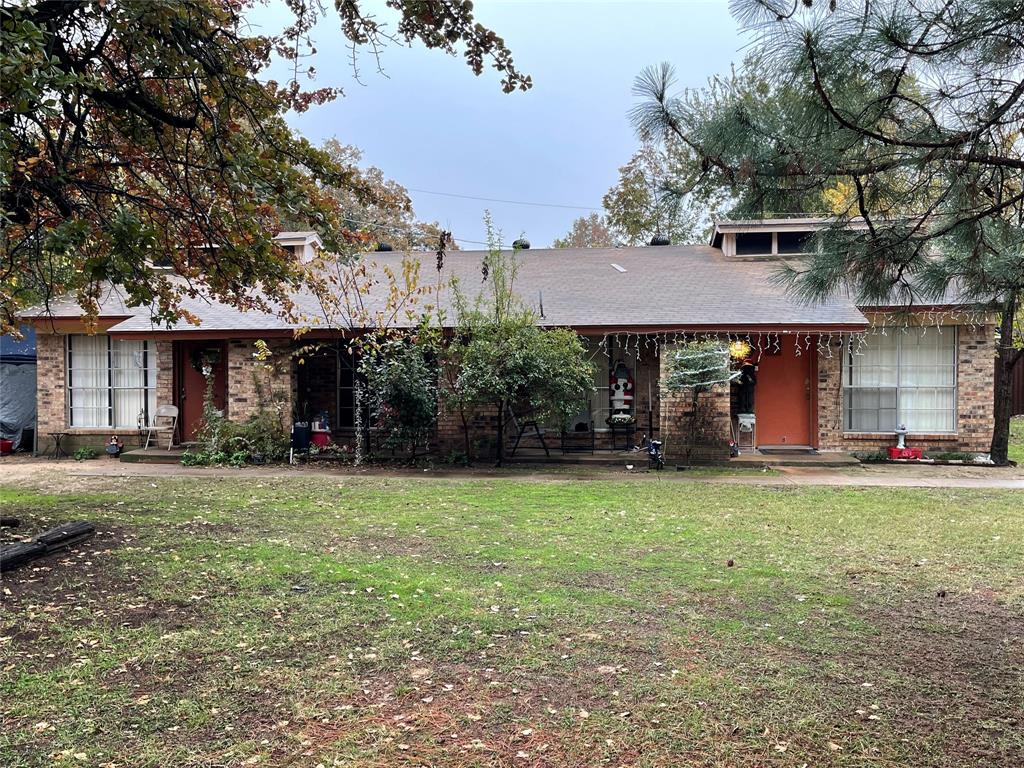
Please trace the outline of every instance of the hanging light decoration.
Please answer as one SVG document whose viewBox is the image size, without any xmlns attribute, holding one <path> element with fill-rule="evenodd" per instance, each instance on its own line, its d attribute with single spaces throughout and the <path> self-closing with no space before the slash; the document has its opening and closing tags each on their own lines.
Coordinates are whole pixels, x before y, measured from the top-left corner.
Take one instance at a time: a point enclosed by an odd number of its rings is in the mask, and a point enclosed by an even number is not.
<svg viewBox="0 0 1024 768">
<path fill-rule="evenodd" d="M 752 353 L 752 348 L 749 342 L 745 340 L 738 339 L 731 342 L 729 346 L 729 354 L 732 360 L 738 361 L 746 359 Z"/>
</svg>

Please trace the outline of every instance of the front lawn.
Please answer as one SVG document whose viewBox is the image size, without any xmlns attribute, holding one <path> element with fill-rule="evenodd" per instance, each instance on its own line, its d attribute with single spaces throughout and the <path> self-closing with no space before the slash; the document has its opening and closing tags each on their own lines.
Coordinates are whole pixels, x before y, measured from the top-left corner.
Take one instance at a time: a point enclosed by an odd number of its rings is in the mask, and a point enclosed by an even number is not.
<svg viewBox="0 0 1024 768">
<path fill-rule="evenodd" d="M 1016 416 L 1011 421 L 1011 425 L 1009 451 L 1009 458 L 1014 461 L 1019 465 L 1024 465 L 1024 416 Z"/>
<path fill-rule="evenodd" d="M 1024 758 L 1024 502 L 1012 491 L 774 488 L 688 483 L 648 476 L 617 482 L 554 476 L 546 480 L 330 478 L 250 479 L 77 479 L 74 491 L 0 488 L 0 505 L 27 521 L 27 534 L 70 519 L 93 519 L 101 533 L 87 545 L 3 577 L 4 607 L 0 642 L 0 764 L 7 766 L 680 766 L 1019 766 Z"/>
</svg>

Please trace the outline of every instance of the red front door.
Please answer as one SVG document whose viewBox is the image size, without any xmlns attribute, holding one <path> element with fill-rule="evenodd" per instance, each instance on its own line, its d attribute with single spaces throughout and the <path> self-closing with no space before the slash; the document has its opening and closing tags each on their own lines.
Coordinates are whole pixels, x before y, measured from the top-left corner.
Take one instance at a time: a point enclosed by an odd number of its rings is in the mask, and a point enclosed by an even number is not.
<svg viewBox="0 0 1024 768">
<path fill-rule="evenodd" d="M 773 338 L 770 351 L 763 354 L 758 365 L 755 395 L 756 437 L 759 446 L 811 446 L 811 412 L 812 362 L 817 352 L 817 340 L 812 336 L 809 350 L 804 337 L 797 338 L 792 335 L 779 335 L 779 353 L 769 354 L 775 347 Z M 799 355 L 795 346 L 800 343 Z"/>
<path fill-rule="evenodd" d="M 226 343 L 219 341 L 195 341 L 191 342 L 175 342 L 177 383 L 177 401 L 182 442 L 194 441 L 202 423 L 204 397 L 207 383 L 203 373 L 204 364 L 211 366 L 213 381 L 213 399 L 216 408 L 222 411 L 226 408 L 227 396 L 227 354 Z"/>
</svg>

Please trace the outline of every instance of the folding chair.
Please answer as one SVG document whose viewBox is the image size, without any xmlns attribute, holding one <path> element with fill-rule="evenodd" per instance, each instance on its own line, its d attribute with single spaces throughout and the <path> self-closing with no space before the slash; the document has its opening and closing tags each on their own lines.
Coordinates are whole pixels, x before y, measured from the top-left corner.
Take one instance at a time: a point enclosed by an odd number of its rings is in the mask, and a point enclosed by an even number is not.
<svg viewBox="0 0 1024 768">
<path fill-rule="evenodd" d="M 170 431 L 167 450 L 170 451 L 176 434 L 179 410 L 176 406 L 170 405 L 164 405 L 158 407 L 155 413 L 152 424 L 146 427 L 146 438 L 144 449 L 148 449 L 151 438 L 153 434 L 169 427 Z"/>
<path fill-rule="evenodd" d="M 518 429 L 518 433 L 509 455 L 510 458 L 514 458 L 516 451 L 525 432 L 529 429 L 533 429 L 547 457 L 550 457 L 550 451 L 544 439 L 546 432 L 533 415 L 532 410 L 523 416 L 526 420 L 521 421 L 516 416 L 513 410 L 510 407 L 507 412 L 510 420 L 514 428 Z"/>
</svg>

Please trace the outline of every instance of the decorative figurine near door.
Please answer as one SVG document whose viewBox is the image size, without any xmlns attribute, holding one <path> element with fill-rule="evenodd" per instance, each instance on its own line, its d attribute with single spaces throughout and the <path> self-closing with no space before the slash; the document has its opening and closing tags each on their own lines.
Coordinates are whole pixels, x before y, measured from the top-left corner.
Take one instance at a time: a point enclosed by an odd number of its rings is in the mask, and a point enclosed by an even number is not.
<svg viewBox="0 0 1024 768">
<path fill-rule="evenodd" d="M 632 416 L 634 396 L 634 380 L 628 367 L 620 360 L 611 372 L 609 384 L 610 389 L 611 409 L 610 419 L 615 420 L 617 416 L 621 420 Z"/>
<path fill-rule="evenodd" d="M 743 360 L 738 378 L 739 392 L 739 413 L 748 414 L 754 413 L 754 393 L 757 382 L 756 367 L 752 358 L 748 357 Z"/>
<path fill-rule="evenodd" d="M 118 458 L 123 451 L 124 445 L 123 441 L 116 435 L 112 435 L 106 447 L 106 454 L 112 458 Z"/>
</svg>

